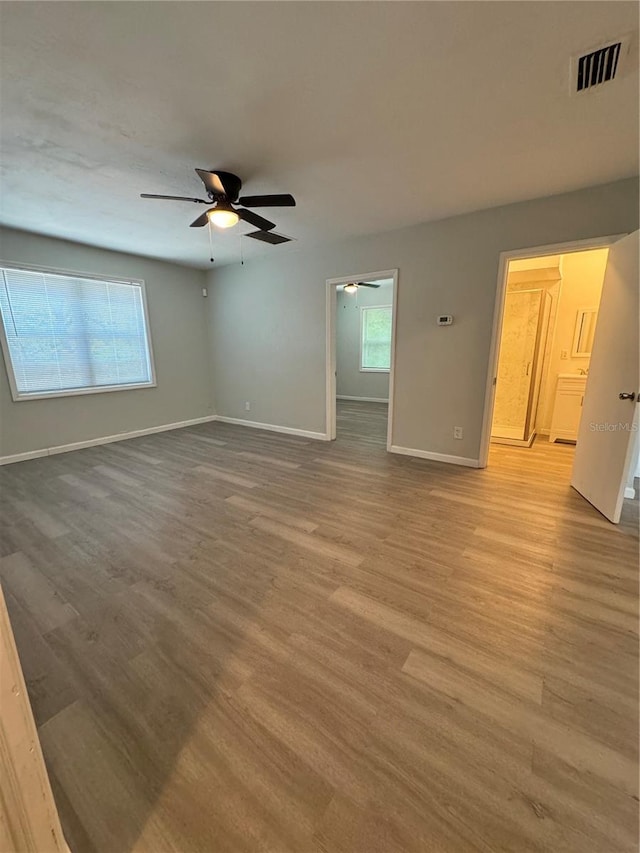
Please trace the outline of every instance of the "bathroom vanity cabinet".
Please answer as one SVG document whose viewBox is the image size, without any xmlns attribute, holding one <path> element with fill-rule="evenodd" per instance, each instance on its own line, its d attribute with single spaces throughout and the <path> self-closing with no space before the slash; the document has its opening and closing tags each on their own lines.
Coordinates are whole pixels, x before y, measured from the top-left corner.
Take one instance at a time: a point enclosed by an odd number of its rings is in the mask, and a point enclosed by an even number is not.
<svg viewBox="0 0 640 853">
<path fill-rule="evenodd" d="M 559 440 L 576 442 L 582 413 L 582 407 L 587 379 L 587 375 L 571 374 L 558 374 L 549 439 L 551 443 Z"/>
</svg>

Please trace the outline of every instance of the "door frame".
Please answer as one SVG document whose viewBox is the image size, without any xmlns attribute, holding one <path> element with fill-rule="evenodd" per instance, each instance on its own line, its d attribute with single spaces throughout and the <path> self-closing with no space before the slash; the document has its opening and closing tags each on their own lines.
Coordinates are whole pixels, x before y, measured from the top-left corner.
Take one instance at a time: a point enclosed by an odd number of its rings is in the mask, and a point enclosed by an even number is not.
<svg viewBox="0 0 640 853">
<path fill-rule="evenodd" d="M 504 303 L 507 286 L 508 267 L 511 260 L 534 258 L 549 255 L 559 255 L 585 251 L 592 249 L 608 248 L 628 234 L 624 233 L 595 238 L 591 238 L 506 251 L 500 253 L 499 260 L 491 342 L 488 366 L 478 468 L 487 468 L 495 398 L 495 390 L 504 312 Z"/>
<path fill-rule="evenodd" d="M 398 293 L 399 280 L 398 268 L 394 269 L 354 274 L 326 279 L 326 334 L 325 357 L 325 387 L 326 391 L 325 408 L 326 440 L 335 440 L 336 436 L 336 318 L 337 286 L 355 281 L 367 281 L 379 279 L 393 279 L 391 355 L 389 377 L 389 394 L 386 449 L 388 453 L 393 443 L 393 423 L 396 355 Z"/>
</svg>

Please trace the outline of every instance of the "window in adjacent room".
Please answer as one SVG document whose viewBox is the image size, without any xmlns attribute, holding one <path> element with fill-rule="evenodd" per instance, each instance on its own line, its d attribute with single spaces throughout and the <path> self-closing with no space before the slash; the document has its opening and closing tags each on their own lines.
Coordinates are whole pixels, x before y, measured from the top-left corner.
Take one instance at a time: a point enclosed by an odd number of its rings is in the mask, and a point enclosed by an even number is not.
<svg viewBox="0 0 640 853">
<path fill-rule="evenodd" d="M 386 372 L 390 371 L 391 351 L 392 319 L 392 306 L 371 306 L 361 308 L 361 330 L 360 371 Z"/>
<path fill-rule="evenodd" d="M 2 346 L 14 400 L 81 394 L 155 386 L 155 379 L 143 281 L 119 280 L 7 266 L 1 266 L 0 302 Z"/>
</svg>

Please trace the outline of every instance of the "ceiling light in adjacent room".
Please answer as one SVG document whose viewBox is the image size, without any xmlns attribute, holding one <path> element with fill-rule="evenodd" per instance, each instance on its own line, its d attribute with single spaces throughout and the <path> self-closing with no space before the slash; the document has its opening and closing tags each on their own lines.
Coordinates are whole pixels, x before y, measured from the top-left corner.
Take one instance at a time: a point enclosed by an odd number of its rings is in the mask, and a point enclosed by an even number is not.
<svg viewBox="0 0 640 853">
<path fill-rule="evenodd" d="M 351 294 L 352 293 L 356 293 L 358 289 L 357 285 L 354 283 L 349 283 L 344 286 L 344 291 Z"/>
</svg>

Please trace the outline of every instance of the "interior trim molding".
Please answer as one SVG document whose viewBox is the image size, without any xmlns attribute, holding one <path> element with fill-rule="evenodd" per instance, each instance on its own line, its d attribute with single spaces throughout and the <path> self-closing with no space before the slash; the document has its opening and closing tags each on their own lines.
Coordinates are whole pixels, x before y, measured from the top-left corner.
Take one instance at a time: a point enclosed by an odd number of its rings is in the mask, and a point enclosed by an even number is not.
<svg viewBox="0 0 640 853">
<path fill-rule="evenodd" d="M 480 460 L 464 457 L 410 448 L 394 445 L 389 448 L 389 452 L 425 459 L 473 468 L 480 468 Z"/>
<path fill-rule="evenodd" d="M 280 433 L 310 438 L 317 440 L 327 441 L 330 440 L 328 434 L 318 432 L 271 424 L 262 423 L 249 420 L 217 415 L 214 419 L 220 422 Z"/>
<path fill-rule="evenodd" d="M 216 420 L 216 414 L 207 416 L 125 432 L 95 438 L 83 441 L 34 450 L 28 452 L 4 456 L 0 457 L 0 465 L 10 464 L 31 459 L 73 451 L 99 445 L 130 439 L 160 432 L 169 431 Z"/>
<path fill-rule="evenodd" d="M 534 441 L 537 433 L 534 431 L 528 439 L 518 439 L 501 436 L 491 436 L 490 440 L 492 444 L 497 444 L 530 448 Z"/>
<path fill-rule="evenodd" d="M 0 457 L 0 465 L 4 465 L 28 460 L 43 457 L 49 455 L 49 450 L 47 448 Z"/>
<path fill-rule="evenodd" d="M 355 401 L 360 401 L 382 403 L 389 403 L 389 398 L 366 397 L 362 396 L 336 395 L 336 399 L 342 400 Z"/>
</svg>

